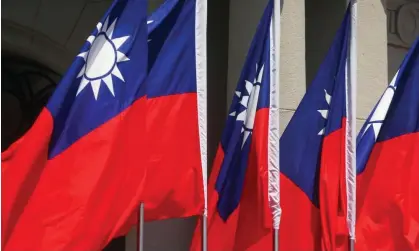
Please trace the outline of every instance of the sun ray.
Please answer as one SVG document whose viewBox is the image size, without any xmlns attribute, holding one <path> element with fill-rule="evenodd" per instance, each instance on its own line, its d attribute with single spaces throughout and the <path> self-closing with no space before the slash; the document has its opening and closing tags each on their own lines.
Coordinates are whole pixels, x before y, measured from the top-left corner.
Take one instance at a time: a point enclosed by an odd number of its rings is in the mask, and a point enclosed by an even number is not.
<svg viewBox="0 0 419 251">
<path fill-rule="evenodd" d="M 365 134 L 371 126 L 371 124 L 367 124 L 367 126 L 366 126 L 364 131 L 362 132 L 362 136 L 366 135 Z"/>
<path fill-rule="evenodd" d="M 109 39 L 112 39 L 113 34 L 117 20 L 116 18 L 113 23 L 111 25 L 107 30 L 106 33 Z"/>
<path fill-rule="evenodd" d="M 330 105 L 331 99 L 331 94 L 330 96 L 324 88 L 326 103 L 327 101 L 328 105 Z"/>
<path fill-rule="evenodd" d="M 109 17 L 107 17 L 105 21 L 105 22 L 101 28 L 100 32 L 106 32 L 108 28 Z"/>
<path fill-rule="evenodd" d="M 86 67 L 85 63 L 77 76 L 77 78 L 78 78 L 84 75 Z"/>
<path fill-rule="evenodd" d="M 246 130 L 245 132 L 244 130 L 244 135 L 242 143 L 242 146 L 241 147 L 243 148 L 245 143 L 246 143 L 247 140 L 251 133 L 251 132 Z"/>
<path fill-rule="evenodd" d="M 125 36 L 123 37 L 112 39 L 112 41 L 115 46 L 116 50 L 118 50 L 126 41 L 129 37 L 130 36 Z"/>
<path fill-rule="evenodd" d="M 78 95 L 87 85 L 88 83 L 89 85 L 89 80 L 87 80 L 84 76 L 81 81 L 78 89 L 76 95 Z"/>
<path fill-rule="evenodd" d="M 326 119 L 328 118 L 328 112 L 330 111 L 326 110 L 317 110 L 325 120 Z"/>
<path fill-rule="evenodd" d="M 99 92 L 101 79 L 99 79 L 91 81 L 91 84 L 95 99 L 96 100 L 97 100 Z"/>
<path fill-rule="evenodd" d="M 330 96 L 324 88 L 325 96 L 325 101 L 326 101 L 328 105 L 328 109 L 324 109 L 316 110 L 319 112 L 323 119 L 327 120 L 328 119 L 328 115 L 330 107 L 331 97 L 332 99 L 331 94 Z M 319 131 L 318 135 L 324 135 L 325 133 L 325 127 L 324 127 Z"/>
<path fill-rule="evenodd" d="M 247 92 L 250 96 L 250 94 L 253 88 L 253 83 L 249 81 L 246 80 L 245 83 L 246 81 L 245 87 L 247 91 Z"/>
<path fill-rule="evenodd" d="M 387 111 L 390 105 L 394 95 L 395 91 L 395 89 L 388 87 L 384 93 L 378 104 L 376 108 L 371 116 L 370 121 L 375 121 L 384 120 L 387 113 Z"/>
<path fill-rule="evenodd" d="M 116 62 L 120 62 L 129 61 L 130 59 L 123 53 L 119 51 L 117 51 L 117 58 Z"/>
<path fill-rule="evenodd" d="M 87 43 L 88 41 L 91 45 L 95 39 L 95 36 L 92 35 L 87 38 Z"/>
<path fill-rule="evenodd" d="M 113 84 L 112 77 L 110 74 L 108 75 L 101 80 L 103 80 L 105 84 L 108 88 L 112 95 L 115 96 Z"/>
<path fill-rule="evenodd" d="M 240 102 L 243 106 L 247 108 L 249 97 L 250 96 L 243 96 Z"/>
<path fill-rule="evenodd" d="M 235 91 L 236 96 L 239 97 L 241 96 L 241 92 L 239 91 Z"/>
<path fill-rule="evenodd" d="M 77 57 L 80 57 L 84 59 L 85 60 L 86 60 L 88 53 L 89 52 L 83 52 L 79 54 L 78 53 Z"/>
<path fill-rule="evenodd" d="M 102 23 L 100 21 L 96 26 L 97 31 L 100 32 L 102 27 Z"/>
<path fill-rule="evenodd" d="M 236 119 L 238 121 L 244 121 L 246 118 L 247 111 L 245 110 L 243 110 L 243 111 L 239 113 Z"/>
<path fill-rule="evenodd" d="M 154 22 L 154 20 L 147 20 L 147 24 L 150 24 Z"/>
<path fill-rule="evenodd" d="M 372 125 L 375 137 L 376 140 L 378 137 L 378 135 L 380 131 L 382 124 L 383 123 L 373 123 Z"/>
<path fill-rule="evenodd" d="M 118 67 L 117 66 L 116 64 L 112 71 L 112 74 L 121 80 L 121 81 L 125 82 L 125 81 Z"/>
<path fill-rule="evenodd" d="M 236 111 L 234 111 L 228 115 L 232 116 L 235 116 L 236 115 Z"/>
</svg>

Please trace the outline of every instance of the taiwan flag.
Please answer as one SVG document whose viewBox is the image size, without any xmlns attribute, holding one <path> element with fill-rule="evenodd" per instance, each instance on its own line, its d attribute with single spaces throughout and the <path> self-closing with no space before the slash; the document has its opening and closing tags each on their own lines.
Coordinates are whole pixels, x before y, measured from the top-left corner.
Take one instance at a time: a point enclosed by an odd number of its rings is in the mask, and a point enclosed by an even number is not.
<svg viewBox="0 0 419 251">
<path fill-rule="evenodd" d="M 347 60 L 350 32 L 350 8 L 348 8 L 342 24 L 335 37 L 332 45 L 318 72 L 281 137 L 280 165 L 281 169 L 281 206 L 283 211 L 281 219 L 280 234 L 280 250 L 336 250 L 347 248 L 348 231 L 346 225 L 346 185 L 345 162 L 346 154 L 345 150 L 348 112 L 346 105 L 348 87 L 347 78 Z"/>
<path fill-rule="evenodd" d="M 385 250 L 394 251 L 403 250 L 408 251 L 419 250 L 419 100 L 419 37 L 418 37 L 402 63 L 393 80 L 387 88 L 358 135 L 357 160 L 358 183 L 357 188 L 357 233 L 356 250 Z"/>
<path fill-rule="evenodd" d="M 168 37 L 171 32 L 173 28 L 176 24 L 179 16 L 182 11 L 185 1 L 186 0 L 166 0 L 149 16 L 147 20 L 148 34 L 148 66 L 149 70 L 151 69 Z"/>
<path fill-rule="evenodd" d="M 201 215 L 205 213 L 207 163 L 207 150 L 206 49 L 206 0 L 167 0 L 149 19 L 149 72 L 145 81 L 147 116 L 145 127 L 146 132 L 145 139 L 147 145 L 144 153 L 147 157 L 145 165 L 147 169 L 145 180 L 145 188 L 141 199 L 144 204 L 144 216 L 146 221 Z"/>
<path fill-rule="evenodd" d="M 145 113 L 147 107 L 144 84 L 147 76 L 147 33 L 146 18 L 147 2 L 143 0 L 116 0 L 88 38 L 81 51 L 59 84 L 55 92 L 29 131 L 2 154 L 2 249 L 10 250 L 100 250 L 113 238 L 128 231 L 127 219 L 137 210 L 144 185 L 146 158 L 145 134 L 146 130 Z"/>
<path fill-rule="evenodd" d="M 279 202 L 279 180 L 270 185 L 271 180 L 279 179 L 279 127 L 278 123 L 279 119 L 277 82 L 273 80 L 275 67 L 273 59 L 273 29 L 272 25 L 273 1 L 269 1 L 258 27 L 246 59 L 233 99 L 226 124 L 214 163 L 212 173 L 209 181 L 208 210 L 208 251 L 233 250 L 255 250 L 259 251 L 272 250 L 272 231 L 274 220 L 272 215 L 278 215 L 279 205 L 271 205 L 272 202 Z M 190 250 L 201 250 L 202 227 L 200 222 L 196 229 Z"/>
</svg>

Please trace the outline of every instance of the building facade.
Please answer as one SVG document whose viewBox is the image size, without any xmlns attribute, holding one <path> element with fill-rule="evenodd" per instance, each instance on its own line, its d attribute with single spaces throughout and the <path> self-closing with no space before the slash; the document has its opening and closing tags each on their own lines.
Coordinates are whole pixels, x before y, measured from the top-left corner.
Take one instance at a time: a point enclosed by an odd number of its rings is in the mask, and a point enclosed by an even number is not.
<svg viewBox="0 0 419 251">
<path fill-rule="evenodd" d="M 85 39 L 110 4 L 112 0 L 3 0 L 2 8 L 2 150 L 26 130 L 32 123 L 54 89 L 56 84 L 77 53 Z M 358 0 L 358 63 L 357 122 L 360 127 L 395 73 L 411 44 L 419 34 L 419 0 Z M 282 131 L 294 112 L 323 59 L 342 20 L 347 4 L 345 0 L 282 0 L 281 53 L 280 69 L 281 75 L 281 91 L 280 95 L 281 115 L 281 125 Z M 213 157 L 222 131 L 228 106 L 234 92 L 246 54 L 267 0 L 208 0 L 208 99 L 209 156 Z M 168 250 L 187 250 L 193 232 L 196 218 L 145 223 L 145 250 L 161 251 Z M 136 233 L 134 229 L 130 234 L 113 243 L 109 250 L 121 250 L 134 251 L 136 244 Z M 149 6 L 150 12 L 159 6 L 164 0 L 151 0 Z"/>
</svg>

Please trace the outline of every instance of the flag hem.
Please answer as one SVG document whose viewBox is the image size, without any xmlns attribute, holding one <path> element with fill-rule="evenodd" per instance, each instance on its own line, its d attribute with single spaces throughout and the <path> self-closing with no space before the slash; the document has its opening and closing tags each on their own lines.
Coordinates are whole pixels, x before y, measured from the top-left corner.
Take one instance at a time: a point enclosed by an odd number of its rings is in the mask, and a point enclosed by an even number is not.
<svg viewBox="0 0 419 251">
<path fill-rule="evenodd" d="M 274 2 L 274 10 L 271 17 L 270 30 L 270 77 L 270 96 L 269 113 L 268 160 L 268 199 L 272 213 L 273 227 L 275 229 L 279 229 L 281 213 L 280 202 L 280 177 L 279 154 L 279 133 L 279 90 L 280 86 L 279 67 L 280 35 L 280 6 L 277 6 Z"/>
<path fill-rule="evenodd" d="M 195 54 L 196 70 L 197 92 L 198 127 L 199 132 L 201 163 L 203 181 L 204 203 L 204 210 L 203 215 L 207 217 L 207 144 L 207 51 L 206 44 L 207 12 L 207 4 L 206 0 L 196 0 L 195 11 Z"/>
<path fill-rule="evenodd" d="M 357 45 L 356 47 L 357 39 L 357 31 L 356 27 L 357 23 L 357 3 L 350 1 L 348 8 L 351 8 L 350 32 L 348 53 L 345 68 L 345 101 L 347 116 L 345 134 L 345 166 L 347 205 L 346 209 L 347 213 L 346 220 L 350 239 L 355 240 L 356 205 L 356 98 L 357 76 Z"/>
</svg>

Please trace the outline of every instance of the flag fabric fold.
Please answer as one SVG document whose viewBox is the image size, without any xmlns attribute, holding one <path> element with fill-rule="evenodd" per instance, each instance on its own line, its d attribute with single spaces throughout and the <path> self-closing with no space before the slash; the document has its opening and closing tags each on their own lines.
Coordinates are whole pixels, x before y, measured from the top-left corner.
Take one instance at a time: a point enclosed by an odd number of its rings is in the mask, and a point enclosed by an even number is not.
<svg viewBox="0 0 419 251">
<path fill-rule="evenodd" d="M 277 232 L 279 229 L 280 222 L 282 211 L 280 205 L 280 168 L 279 164 L 280 140 L 280 113 L 279 109 L 280 101 L 280 59 L 281 9 L 281 5 L 274 2 L 273 11 L 271 20 L 269 40 L 270 46 L 270 88 L 269 115 L 268 138 L 268 199 L 272 214 L 273 227 Z"/>
<path fill-rule="evenodd" d="M 206 0 L 186 0 L 172 1 L 168 0 L 160 9 L 166 17 L 155 22 L 153 18 L 159 15 L 159 11 L 148 20 L 153 20 L 152 25 L 156 22 L 156 28 L 150 27 L 149 44 L 150 53 L 149 62 L 149 73 L 145 81 L 146 93 L 147 118 L 145 124 L 147 148 L 146 153 L 147 157 L 146 161 L 147 171 L 145 179 L 145 188 L 142 198 L 144 205 L 144 216 L 146 221 L 200 215 L 205 214 L 206 194 L 207 156 L 206 65 Z"/>
<path fill-rule="evenodd" d="M 346 123 L 346 95 L 347 89 L 346 76 L 350 21 L 350 9 L 348 9 L 343 22 L 319 71 L 280 139 L 280 184 L 282 212 L 280 230 L 279 250 L 338 250 L 346 248 L 348 236 L 345 211 L 346 195 L 345 185 Z M 209 183 L 209 199 L 208 250 L 273 250 L 272 234 L 273 225 L 268 196 L 268 144 L 269 112 L 261 104 L 268 101 L 273 93 L 265 88 L 273 85 L 265 82 L 272 81 L 272 70 L 265 64 L 261 75 L 261 60 L 270 60 L 269 56 L 270 26 L 273 5 L 271 0 L 264 13 L 249 51 L 229 114 L 229 118 L 217 154 Z M 246 98 L 247 86 L 251 87 L 252 81 L 261 84 L 256 112 L 252 115 L 253 92 Z M 190 250 L 198 250 L 200 246 L 201 230 L 198 224 Z M 254 118 L 253 131 L 247 132 L 249 118 Z M 256 61 L 258 66 L 253 68 Z"/>
<path fill-rule="evenodd" d="M 2 246 L 7 250 L 94 250 L 103 248 L 112 238 L 124 234 L 136 223 L 138 206 L 142 201 L 145 206 L 145 220 L 153 220 L 206 214 L 206 129 L 206 0 L 168 0 L 146 20 L 146 0 L 116 0 L 94 30 L 35 124 L 25 135 L 2 154 L 2 183 L 4 187 L 2 197 Z"/>
<path fill-rule="evenodd" d="M 208 251 L 225 250 L 268 250 L 266 239 L 271 246 L 272 239 L 270 235 L 273 223 L 272 213 L 269 207 L 268 188 L 269 173 L 268 168 L 268 136 L 270 109 L 270 97 L 272 89 L 271 82 L 271 61 L 272 46 L 270 37 L 273 6 L 273 1 L 269 1 L 255 35 L 237 86 L 221 141 L 217 152 L 209 182 L 208 201 Z M 190 250 L 201 250 L 202 226 L 199 221 L 191 246 Z"/>
<path fill-rule="evenodd" d="M 398 71 L 375 107 L 358 135 L 357 144 L 357 222 L 356 229 L 357 235 L 356 250 L 419 250 L 419 244 L 419 144 L 419 36 L 407 54 Z"/>
<path fill-rule="evenodd" d="M 84 46 L 59 84 L 53 95 L 30 130 L 2 154 L 2 247 L 7 250 L 95 250 L 103 248 L 111 239 L 126 232 L 131 227 L 127 221 L 137 209 L 144 183 L 145 171 L 144 139 L 146 105 L 144 83 L 147 72 L 147 49 L 146 0 L 116 0 L 88 38 Z"/>
<path fill-rule="evenodd" d="M 345 241 L 348 237 L 346 225 L 345 205 L 346 201 L 345 176 L 345 169 L 346 121 L 347 117 L 346 102 L 346 67 L 350 29 L 350 8 L 348 8 L 341 26 L 335 37 L 332 45 L 318 72 L 281 137 L 281 150 L 280 154 L 281 172 L 281 205 L 283 210 L 280 231 L 280 250 L 338 250 L 346 245 Z"/>
<path fill-rule="evenodd" d="M 147 20 L 148 32 L 148 69 L 150 70 L 154 64 L 160 51 L 173 28 L 176 23 L 180 13 L 181 13 L 185 0 L 166 0 L 149 16 Z"/>
</svg>

